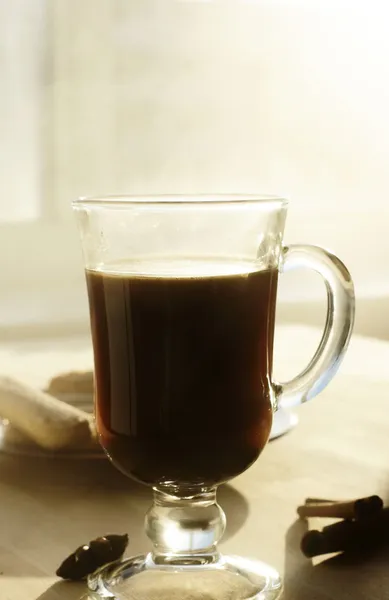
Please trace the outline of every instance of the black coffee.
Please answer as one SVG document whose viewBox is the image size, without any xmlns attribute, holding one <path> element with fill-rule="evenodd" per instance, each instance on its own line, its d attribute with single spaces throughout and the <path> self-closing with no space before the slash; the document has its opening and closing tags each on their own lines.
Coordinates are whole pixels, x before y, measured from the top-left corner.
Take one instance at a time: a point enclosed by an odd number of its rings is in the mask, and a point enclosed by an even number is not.
<svg viewBox="0 0 389 600">
<path fill-rule="evenodd" d="M 271 384 L 273 340 L 278 272 L 274 270 L 235 273 L 230 275 L 181 277 L 117 274 L 87 270 L 87 279 L 95 360 L 97 426 L 102 444 L 117 467 L 130 476 L 148 484 L 211 485 L 231 479 L 248 468 L 257 458 L 267 441 L 272 421 Z"/>
</svg>

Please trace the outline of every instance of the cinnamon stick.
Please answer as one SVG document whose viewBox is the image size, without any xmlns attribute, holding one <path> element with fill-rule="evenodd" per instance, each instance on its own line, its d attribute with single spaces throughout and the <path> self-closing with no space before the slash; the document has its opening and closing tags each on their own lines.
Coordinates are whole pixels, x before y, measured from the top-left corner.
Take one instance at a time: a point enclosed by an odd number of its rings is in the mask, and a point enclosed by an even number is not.
<svg viewBox="0 0 389 600">
<path fill-rule="evenodd" d="M 311 530 L 304 535 L 301 542 L 301 549 L 305 556 L 310 558 L 321 555 L 337 552 L 344 552 L 351 551 L 354 553 L 360 553 L 373 548 L 378 547 L 389 542 L 389 509 L 385 508 L 375 515 L 358 520 L 344 520 L 333 524 L 323 528 L 322 532 L 315 530 Z"/>
<path fill-rule="evenodd" d="M 298 507 L 297 512 L 301 518 L 318 517 L 349 519 L 359 519 L 374 515 L 381 511 L 383 507 L 383 501 L 379 496 L 374 495 L 369 497 L 348 501 L 329 502 L 321 501 L 316 503 L 312 501 Z"/>
</svg>

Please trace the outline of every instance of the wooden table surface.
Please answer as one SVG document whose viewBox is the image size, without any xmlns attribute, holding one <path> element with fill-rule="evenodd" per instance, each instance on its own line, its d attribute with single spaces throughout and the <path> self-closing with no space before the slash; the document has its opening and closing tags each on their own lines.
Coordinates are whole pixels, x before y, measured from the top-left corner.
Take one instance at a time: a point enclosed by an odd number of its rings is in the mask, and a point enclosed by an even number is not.
<svg viewBox="0 0 389 600">
<path fill-rule="evenodd" d="M 338 376 L 319 398 L 298 410 L 300 423 L 293 432 L 269 444 L 255 465 L 234 481 L 220 489 L 219 500 L 227 515 L 227 531 L 221 548 L 226 551 L 259 558 L 272 564 L 284 574 L 284 600 L 384 600 L 389 597 L 389 552 L 382 552 L 363 564 L 347 564 L 338 558 L 316 564 L 301 555 L 298 544 L 308 524 L 296 519 L 296 506 L 308 496 L 344 499 L 379 493 L 389 500 L 389 368 L 389 343 L 356 338 Z M 78 600 L 85 591 L 84 585 L 61 582 L 53 575 L 61 560 L 79 545 L 101 534 L 128 532 L 130 536 L 129 554 L 148 550 L 148 543 L 143 532 L 143 516 L 151 500 L 150 490 L 126 479 L 105 460 L 80 461 L 22 458 L 0 455 L 0 600 Z M 60 367 L 84 367 L 90 359 L 90 347 L 79 342 L 67 346 L 50 344 L 50 353 L 47 346 L 26 344 L 21 347 L 11 346 L 1 348 L 0 357 L 5 371 L 15 375 L 16 370 L 30 380 L 49 376 Z M 283 364 L 285 372 L 297 366 L 316 341 L 317 331 L 292 326 L 282 331 L 287 338 L 277 362 Z"/>
</svg>

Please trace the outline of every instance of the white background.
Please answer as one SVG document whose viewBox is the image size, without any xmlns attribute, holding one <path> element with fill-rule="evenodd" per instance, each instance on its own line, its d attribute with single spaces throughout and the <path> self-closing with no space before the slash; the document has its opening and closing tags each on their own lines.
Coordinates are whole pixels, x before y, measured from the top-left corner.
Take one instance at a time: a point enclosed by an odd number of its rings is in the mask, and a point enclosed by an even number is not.
<svg viewBox="0 0 389 600">
<path fill-rule="evenodd" d="M 292 200 L 285 241 L 322 244 L 334 250 L 348 265 L 355 280 L 358 302 L 357 331 L 389 337 L 389 324 L 386 315 L 388 289 L 389 221 L 387 194 L 389 183 L 389 9 L 385 1 L 276 0 L 223 2 L 156 0 L 0 0 L 0 332 L 5 336 L 11 329 L 87 327 L 87 311 L 80 249 L 69 203 L 75 196 L 112 193 L 235 192 L 260 192 L 286 195 Z M 320 322 L 324 292 L 312 277 L 290 274 L 281 285 L 280 319 Z"/>
</svg>

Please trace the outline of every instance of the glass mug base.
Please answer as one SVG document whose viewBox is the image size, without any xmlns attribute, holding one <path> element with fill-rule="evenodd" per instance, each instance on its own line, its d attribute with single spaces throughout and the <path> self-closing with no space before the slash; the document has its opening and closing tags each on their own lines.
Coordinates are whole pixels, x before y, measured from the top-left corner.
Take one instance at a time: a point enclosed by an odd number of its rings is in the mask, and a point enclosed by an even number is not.
<svg viewBox="0 0 389 600">
<path fill-rule="evenodd" d="M 282 589 L 281 579 L 278 572 L 263 562 L 234 556 L 217 555 L 212 563 L 203 564 L 202 556 L 193 556 L 177 564 L 157 565 L 150 554 L 133 557 L 107 565 L 88 578 L 88 599 L 93 600 L 107 599 L 116 600 L 171 600 L 175 598 L 182 600 L 221 600 L 225 598 L 229 600 L 275 600 L 280 597 Z"/>
</svg>

